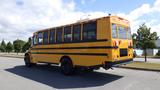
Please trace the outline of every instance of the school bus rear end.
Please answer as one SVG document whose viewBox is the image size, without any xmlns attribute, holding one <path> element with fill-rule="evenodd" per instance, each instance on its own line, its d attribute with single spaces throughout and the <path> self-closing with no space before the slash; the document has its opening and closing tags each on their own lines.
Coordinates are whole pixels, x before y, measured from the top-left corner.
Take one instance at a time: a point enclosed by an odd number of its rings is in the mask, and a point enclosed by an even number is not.
<svg viewBox="0 0 160 90">
<path fill-rule="evenodd" d="M 112 30 L 111 35 L 112 35 L 111 38 L 111 45 L 116 48 L 112 49 L 112 53 L 111 58 L 110 60 L 107 60 L 108 65 L 112 65 L 121 64 L 127 63 L 131 61 L 133 61 L 133 44 L 131 36 L 131 32 L 130 28 L 129 21 L 120 17 L 116 16 L 111 16 L 110 18 L 111 32 Z"/>
</svg>

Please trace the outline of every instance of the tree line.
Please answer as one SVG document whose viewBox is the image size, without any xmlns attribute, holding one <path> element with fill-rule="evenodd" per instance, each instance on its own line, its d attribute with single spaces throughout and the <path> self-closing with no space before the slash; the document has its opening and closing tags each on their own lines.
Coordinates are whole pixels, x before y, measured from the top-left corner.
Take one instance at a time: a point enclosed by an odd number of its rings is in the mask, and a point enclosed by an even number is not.
<svg viewBox="0 0 160 90">
<path fill-rule="evenodd" d="M 6 53 L 14 52 L 18 54 L 18 53 L 22 52 L 22 53 L 29 49 L 30 45 L 30 40 L 26 41 L 28 42 L 21 40 L 18 39 L 12 42 L 8 41 L 10 42 L 6 43 L 5 40 L 1 40 L 3 41 L 0 43 L 0 52 L 8 52 Z"/>
</svg>

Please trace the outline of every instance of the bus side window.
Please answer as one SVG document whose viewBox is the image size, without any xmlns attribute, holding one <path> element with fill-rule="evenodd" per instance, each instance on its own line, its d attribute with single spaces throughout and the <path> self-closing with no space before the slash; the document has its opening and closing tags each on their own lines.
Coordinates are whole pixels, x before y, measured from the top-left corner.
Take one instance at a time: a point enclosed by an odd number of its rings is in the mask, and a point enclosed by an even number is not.
<svg viewBox="0 0 160 90">
<path fill-rule="evenodd" d="M 34 46 L 35 45 L 37 44 L 37 36 L 35 35 L 34 34 L 32 42 Z"/>
<path fill-rule="evenodd" d="M 43 41 L 43 33 L 41 32 L 39 33 L 38 34 L 38 44 L 41 45 L 42 45 Z"/>
<path fill-rule="evenodd" d="M 72 37 L 71 30 L 71 26 L 66 26 L 68 27 L 64 27 L 64 42 L 70 42 Z"/>
<path fill-rule="evenodd" d="M 43 44 L 48 44 L 48 31 L 45 31 L 43 34 Z"/>
<path fill-rule="evenodd" d="M 96 40 L 96 36 L 97 26 L 97 22 L 96 21 L 94 22 L 84 23 L 83 26 L 83 40 Z"/>
<path fill-rule="evenodd" d="M 50 31 L 50 44 L 56 43 L 55 42 L 55 29 L 54 29 Z"/>
<path fill-rule="evenodd" d="M 57 28 L 56 31 L 56 41 L 57 43 L 61 43 L 62 41 L 62 28 Z"/>
<path fill-rule="evenodd" d="M 81 39 L 81 24 L 77 24 L 79 25 L 74 25 L 73 28 L 73 36 L 72 40 L 75 41 L 80 41 Z"/>
</svg>

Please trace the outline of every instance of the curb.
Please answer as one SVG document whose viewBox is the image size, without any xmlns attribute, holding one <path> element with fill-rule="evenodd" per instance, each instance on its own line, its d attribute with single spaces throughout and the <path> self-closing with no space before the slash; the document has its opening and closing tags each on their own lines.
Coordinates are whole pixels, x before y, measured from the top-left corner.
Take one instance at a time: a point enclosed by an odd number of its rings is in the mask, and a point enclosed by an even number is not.
<svg viewBox="0 0 160 90">
<path fill-rule="evenodd" d="M 0 55 L 0 57 L 5 57 L 16 58 L 21 58 L 21 59 L 25 57 L 21 56 L 10 56 Z"/>
<path fill-rule="evenodd" d="M 115 67 L 118 68 L 122 68 L 127 69 L 138 70 L 149 71 L 160 72 L 160 70 L 152 69 L 139 68 L 131 67 Z"/>
</svg>

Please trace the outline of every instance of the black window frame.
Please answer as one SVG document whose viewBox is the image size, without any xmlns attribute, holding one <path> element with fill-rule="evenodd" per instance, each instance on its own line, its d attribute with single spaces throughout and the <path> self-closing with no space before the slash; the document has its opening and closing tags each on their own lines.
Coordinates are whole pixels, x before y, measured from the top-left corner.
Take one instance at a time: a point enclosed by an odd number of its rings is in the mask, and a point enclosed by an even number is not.
<svg viewBox="0 0 160 90">
<path fill-rule="evenodd" d="M 62 37 L 63 33 L 63 28 L 61 27 L 57 28 L 56 29 L 56 43 L 62 43 L 63 42 L 62 38 L 63 39 Z"/>
<path fill-rule="evenodd" d="M 55 37 L 55 33 L 56 33 L 55 29 L 51 29 L 49 33 L 50 33 L 49 39 L 49 43 L 52 44 L 54 44 L 56 39 Z"/>
<path fill-rule="evenodd" d="M 83 23 L 83 33 L 82 33 L 83 38 L 82 37 L 83 41 L 94 41 L 97 40 L 97 21 L 90 21 L 90 22 Z M 88 34 L 91 33 L 91 32 L 94 33 L 94 36 L 91 37 L 91 35 Z M 85 34 L 87 34 L 86 36 Z M 90 37 L 91 37 L 91 38 Z"/>
<path fill-rule="evenodd" d="M 73 25 L 72 36 L 72 41 L 74 42 L 81 41 L 81 24 L 76 24 L 78 25 Z M 78 34 L 78 38 L 77 40 L 76 34 Z"/>
<path fill-rule="evenodd" d="M 49 31 L 48 30 L 43 32 L 43 44 L 48 44 L 48 37 L 49 37 L 49 34 L 48 33 Z M 45 35 L 45 34 L 47 34 Z M 47 36 L 46 36 L 47 35 Z"/>
<path fill-rule="evenodd" d="M 68 26 L 64 27 L 64 42 L 71 42 L 72 40 L 72 26 Z M 70 33 L 71 36 L 69 36 Z"/>
</svg>

